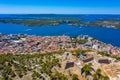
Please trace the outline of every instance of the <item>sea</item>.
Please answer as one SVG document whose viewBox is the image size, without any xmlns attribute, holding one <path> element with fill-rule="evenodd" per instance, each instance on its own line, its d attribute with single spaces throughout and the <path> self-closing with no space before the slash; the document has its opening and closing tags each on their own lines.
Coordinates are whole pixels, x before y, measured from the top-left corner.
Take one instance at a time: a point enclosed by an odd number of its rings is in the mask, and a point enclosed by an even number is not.
<svg viewBox="0 0 120 80">
<path fill-rule="evenodd" d="M 66 24 L 62 24 L 55 26 L 26 26 L 19 24 L 8 24 L 8 23 L 6 24 L 0 23 L 0 33 L 5 34 L 24 34 L 40 36 L 61 36 L 63 35 L 70 36 L 87 35 L 97 39 L 108 44 L 112 44 L 113 46 L 120 47 L 120 29 L 110 28 L 104 27 L 100 26 L 102 27 L 88 26 L 71 26 Z M 108 15 L 104 14 L 100 15 L 99 13 L 99 15 L 95 14 L 97 15 L 89 14 L 74 14 L 76 15 L 72 14 L 0 14 L 0 18 L 4 18 L 9 19 L 7 18 L 14 19 L 28 19 L 45 18 L 83 18 L 83 22 L 92 21 L 96 20 L 97 19 L 112 19 L 116 18 L 120 19 L 120 15 Z"/>
</svg>

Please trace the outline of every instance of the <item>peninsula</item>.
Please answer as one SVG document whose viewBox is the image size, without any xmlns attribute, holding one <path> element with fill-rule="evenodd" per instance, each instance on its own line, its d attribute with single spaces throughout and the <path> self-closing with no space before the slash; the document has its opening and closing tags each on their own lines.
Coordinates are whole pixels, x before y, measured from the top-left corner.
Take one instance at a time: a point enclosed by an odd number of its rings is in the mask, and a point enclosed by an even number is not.
<svg viewBox="0 0 120 80">
<path fill-rule="evenodd" d="M 31 36 L 24 34 L 16 34 L 18 35 L 12 34 L 8 35 L 2 34 L 0 34 L 0 79 L 5 80 L 33 80 L 111 80 L 115 79 L 118 80 L 120 79 L 119 75 L 120 71 L 120 48 L 112 46 L 113 45 L 107 44 L 106 44 L 93 38 L 86 35 L 82 35 L 73 37 L 65 36 Z"/>
</svg>

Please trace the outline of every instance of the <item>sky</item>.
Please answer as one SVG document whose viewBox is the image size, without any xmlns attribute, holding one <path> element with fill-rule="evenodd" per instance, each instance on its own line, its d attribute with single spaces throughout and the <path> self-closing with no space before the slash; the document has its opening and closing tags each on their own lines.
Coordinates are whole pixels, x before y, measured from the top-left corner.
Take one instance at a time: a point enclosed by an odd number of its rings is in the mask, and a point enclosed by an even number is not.
<svg viewBox="0 0 120 80">
<path fill-rule="evenodd" d="M 0 0 L 0 14 L 120 14 L 120 0 Z"/>
</svg>

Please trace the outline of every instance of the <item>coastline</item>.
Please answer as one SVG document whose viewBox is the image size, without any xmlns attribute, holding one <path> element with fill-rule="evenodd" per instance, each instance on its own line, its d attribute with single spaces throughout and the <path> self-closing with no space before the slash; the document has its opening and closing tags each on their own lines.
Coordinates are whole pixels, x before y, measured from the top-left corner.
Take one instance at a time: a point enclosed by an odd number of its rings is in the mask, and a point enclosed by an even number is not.
<svg viewBox="0 0 120 80">
<path fill-rule="evenodd" d="M 74 80 L 73 77 L 75 75 L 77 80 L 81 80 L 88 79 L 88 77 L 91 77 L 91 80 L 95 80 L 94 74 L 96 74 L 100 69 L 102 73 L 99 73 L 104 80 L 107 80 L 120 79 L 119 75 L 120 65 L 120 48 L 103 42 L 87 35 L 69 36 L 61 35 L 63 36 L 41 36 L 22 34 L 17 34 L 17 33 L 21 33 L 19 31 L 15 34 L 13 34 L 10 30 L 8 34 L 0 34 L 0 61 L 1 65 L 0 66 L 0 70 L 2 73 L 2 75 L 0 75 L 0 78 L 6 78 L 28 80 L 28 78 L 30 78 L 29 80 L 39 79 L 43 79 L 52 80 L 56 78 L 56 74 L 59 78 L 61 80 L 64 78 L 64 80 Z M 18 29 L 20 29 L 13 25 L 10 26 L 8 23 L 8 27 L 4 28 L 5 32 L 8 31 L 5 29 L 12 27 L 13 32 L 14 32 L 13 28 Z M 25 25 L 24 27 L 26 28 L 20 30 L 24 30 L 29 33 L 34 31 L 27 26 L 28 27 L 27 29 Z M 102 31 L 105 35 L 107 30 L 109 33 L 109 29 L 103 28 L 104 30 L 99 32 L 99 30 L 97 31 L 96 32 L 101 34 Z M 90 75 L 86 73 L 86 78 L 84 75 L 83 70 L 84 72 L 87 68 L 89 69 L 91 74 Z M 37 29 L 39 34 L 40 31 L 41 33 L 45 31 L 44 29 L 35 28 L 35 32 Z M 73 32 L 75 31 L 77 34 L 77 29 L 73 28 L 70 30 Z M 65 28 L 66 24 L 61 31 L 59 31 L 64 32 L 63 30 L 69 28 Z M 48 30 L 48 31 L 51 30 L 51 26 Z M 116 40 L 119 40 L 119 38 L 116 38 Z M 95 32 L 94 32 L 92 33 L 96 35 Z M 62 29 L 61 27 L 57 29 Z M 20 28 L 23 26 L 19 26 Z M 95 31 L 93 30 L 89 29 L 92 31 Z M 55 35 L 56 33 L 53 32 Z M 100 35 L 99 35 L 99 36 L 103 37 Z M 82 29 L 84 28 L 79 28 Z M 86 33 L 85 31 L 84 34 Z"/>
<path fill-rule="evenodd" d="M 8 18 L 0 18 L 0 23 L 2 23 L 7 24 L 5 23 L 12 24 L 19 24 L 30 27 L 40 26 L 38 27 L 45 26 L 57 26 L 62 24 L 66 24 L 70 26 L 82 26 L 80 27 L 84 26 L 87 26 L 92 27 L 90 26 L 98 27 L 102 27 L 113 28 L 120 29 L 120 19 L 118 18 L 109 18 L 111 19 L 107 18 L 109 19 L 104 18 L 106 19 L 101 19 L 99 18 L 95 20 L 91 21 L 90 21 L 86 19 L 80 18 L 76 18 L 72 17 L 74 18 L 71 18 L 67 17 L 69 18 L 63 17 L 65 18 L 37 18 L 33 19 L 35 18 L 31 19 L 27 18 L 26 19 L 18 18 L 19 19 L 15 18 L 16 19 L 12 18 L 14 19 Z M 83 21 L 86 20 L 85 22 Z"/>
</svg>

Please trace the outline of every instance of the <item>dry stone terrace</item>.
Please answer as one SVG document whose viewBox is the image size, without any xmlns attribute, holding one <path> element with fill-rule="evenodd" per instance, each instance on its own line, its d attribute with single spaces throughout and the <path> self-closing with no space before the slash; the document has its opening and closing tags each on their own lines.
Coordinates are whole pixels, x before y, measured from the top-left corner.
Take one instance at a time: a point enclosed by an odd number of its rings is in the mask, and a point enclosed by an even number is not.
<svg viewBox="0 0 120 80">
<path fill-rule="evenodd" d="M 70 52 L 66 52 L 62 55 L 61 60 L 62 58 L 62 66 L 64 66 L 64 69 L 65 71 L 70 70 L 72 71 L 73 69 L 73 73 L 77 72 L 76 73 L 78 76 L 79 74 L 79 80 L 94 80 L 93 77 L 90 78 L 92 79 L 83 79 L 84 77 L 82 74 L 82 68 L 87 64 L 92 63 L 92 67 L 91 65 L 90 70 L 91 68 L 90 72 L 91 74 L 87 75 L 87 76 L 86 78 L 89 76 L 92 76 L 92 73 L 93 74 L 98 70 L 96 69 L 101 69 L 101 71 L 103 75 L 107 75 L 109 78 L 109 80 L 120 80 L 120 76 L 119 78 L 120 73 L 120 69 L 119 64 L 120 66 L 120 61 L 118 61 L 114 58 L 112 58 L 105 56 L 100 55 L 93 51 L 94 52 L 87 52 L 83 54 L 85 55 L 80 54 L 80 57 L 77 57 L 72 54 L 75 54 Z M 82 78 L 80 78 L 81 77 L 82 75 Z M 106 78 L 105 80 L 107 80 Z"/>
</svg>

